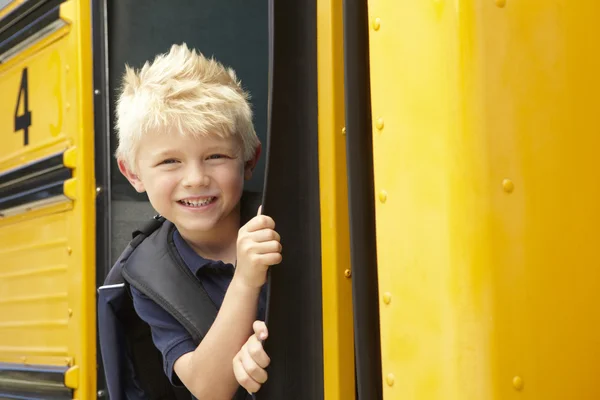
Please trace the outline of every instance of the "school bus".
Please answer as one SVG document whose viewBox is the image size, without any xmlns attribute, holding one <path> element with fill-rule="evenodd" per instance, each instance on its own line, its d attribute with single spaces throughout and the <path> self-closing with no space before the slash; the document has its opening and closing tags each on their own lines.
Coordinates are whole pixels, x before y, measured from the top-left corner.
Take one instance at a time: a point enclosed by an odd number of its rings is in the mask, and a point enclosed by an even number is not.
<svg viewBox="0 0 600 400">
<path fill-rule="evenodd" d="M 252 96 L 256 128 L 266 151 L 247 190 L 263 191 L 264 211 L 275 218 L 284 246 L 284 263 L 270 272 L 269 330 L 270 379 L 257 395 L 257 399 L 430 399 L 435 400 L 600 399 L 594 371 L 600 355 L 600 263 L 596 249 L 600 219 L 600 170 L 596 163 L 600 140 L 600 127 L 597 121 L 600 60 L 595 41 L 600 4 L 594 1 L 434 0 L 421 1 L 397 0 L 235 1 L 0 0 L 0 398 L 86 399 L 107 397 L 97 340 L 96 291 L 135 228 L 154 213 L 146 198 L 134 192 L 119 174 L 115 164 L 114 102 L 125 63 L 136 67 L 181 41 L 233 67 Z"/>
</svg>

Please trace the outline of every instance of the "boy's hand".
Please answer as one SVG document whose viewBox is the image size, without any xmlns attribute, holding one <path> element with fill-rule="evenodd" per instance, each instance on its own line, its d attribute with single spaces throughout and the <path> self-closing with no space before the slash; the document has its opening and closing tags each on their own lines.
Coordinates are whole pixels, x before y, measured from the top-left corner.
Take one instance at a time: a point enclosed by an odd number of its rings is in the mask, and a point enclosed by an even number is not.
<svg viewBox="0 0 600 400">
<path fill-rule="evenodd" d="M 234 374 L 239 384 L 251 393 L 256 393 L 267 380 L 268 375 L 265 369 L 270 364 L 270 359 L 264 350 L 261 341 L 266 339 L 268 335 L 268 331 L 264 322 L 256 320 L 253 325 L 254 334 L 250 337 L 233 359 L 233 366 Z"/>
<path fill-rule="evenodd" d="M 260 288 L 266 283 L 266 273 L 269 266 L 279 264 L 282 259 L 281 252 L 280 235 L 274 230 L 275 226 L 274 220 L 270 217 L 261 215 L 261 206 L 257 215 L 239 230 L 237 242 L 237 258 L 236 275 L 245 285 L 255 288 Z"/>
</svg>

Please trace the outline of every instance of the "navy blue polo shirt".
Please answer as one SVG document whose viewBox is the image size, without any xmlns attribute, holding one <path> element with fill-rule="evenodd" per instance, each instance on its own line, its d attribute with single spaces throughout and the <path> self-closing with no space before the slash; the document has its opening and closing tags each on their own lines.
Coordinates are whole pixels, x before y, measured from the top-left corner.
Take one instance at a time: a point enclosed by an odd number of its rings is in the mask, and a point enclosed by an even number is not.
<svg viewBox="0 0 600 400">
<path fill-rule="evenodd" d="M 175 373 L 173 368 L 176 360 L 186 353 L 194 351 L 198 345 L 184 327 L 173 317 L 159 305 L 131 286 L 135 310 L 140 318 L 150 325 L 154 344 L 162 354 L 164 371 L 173 385 L 181 385 L 181 382 Z M 182 237 L 176 229 L 173 233 L 173 240 L 176 248 L 186 265 L 201 283 L 209 296 L 219 310 L 234 273 L 233 265 L 219 261 L 205 259 L 196 253 Z M 266 285 L 262 289 L 259 299 L 257 319 L 264 320 L 266 301 Z"/>
</svg>

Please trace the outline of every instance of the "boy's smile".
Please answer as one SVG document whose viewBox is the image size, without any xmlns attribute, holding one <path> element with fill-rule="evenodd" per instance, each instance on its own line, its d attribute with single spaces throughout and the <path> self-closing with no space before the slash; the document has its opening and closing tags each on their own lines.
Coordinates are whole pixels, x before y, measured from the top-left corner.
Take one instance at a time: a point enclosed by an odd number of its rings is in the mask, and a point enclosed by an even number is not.
<svg viewBox="0 0 600 400">
<path fill-rule="evenodd" d="M 146 191 L 151 203 L 156 211 L 175 224 L 183 237 L 193 243 L 209 243 L 223 239 L 231 233 L 236 234 L 239 227 L 239 212 L 237 207 L 242 194 L 244 180 L 251 172 L 252 163 L 243 164 L 239 142 L 232 138 L 184 136 L 175 132 L 148 135 L 140 145 L 137 154 L 137 169 L 135 174 L 124 165 L 120 167 L 132 184 L 140 192 Z"/>
<path fill-rule="evenodd" d="M 215 202 L 217 198 L 216 196 L 211 196 L 207 197 L 190 197 L 177 201 L 184 206 L 197 209 L 201 208 L 205 208 L 209 206 Z"/>
</svg>

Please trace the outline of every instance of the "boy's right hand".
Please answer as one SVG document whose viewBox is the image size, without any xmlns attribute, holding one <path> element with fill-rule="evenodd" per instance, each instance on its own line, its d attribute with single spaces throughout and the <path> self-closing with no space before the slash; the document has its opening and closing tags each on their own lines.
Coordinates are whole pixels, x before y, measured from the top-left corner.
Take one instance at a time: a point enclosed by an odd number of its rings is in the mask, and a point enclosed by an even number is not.
<svg viewBox="0 0 600 400">
<path fill-rule="evenodd" d="M 282 260 L 281 252 L 280 235 L 274 230 L 275 226 L 274 220 L 270 217 L 261 214 L 261 207 L 259 207 L 258 214 L 253 218 L 239 230 L 237 242 L 237 262 L 235 276 L 243 283 L 248 286 L 255 288 L 260 288 L 266 283 L 266 273 L 269 266 L 279 264 Z"/>
<path fill-rule="evenodd" d="M 266 339 L 268 335 L 268 331 L 264 322 L 258 320 L 253 323 L 254 334 L 250 337 L 233 359 L 233 366 L 234 374 L 238 383 L 250 393 L 256 393 L 267 380 L 268 375 L 265 369 L 270 363 L 270 359 L 263 348 L 262 341 Z"/>
</svg>

